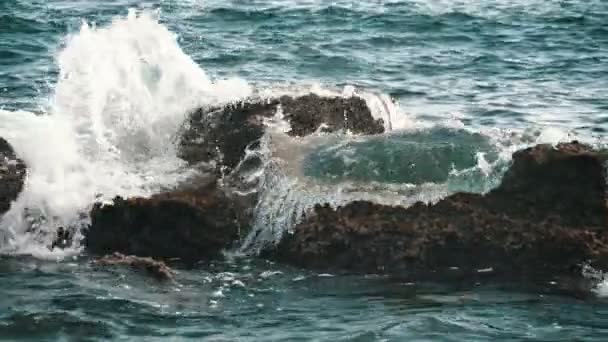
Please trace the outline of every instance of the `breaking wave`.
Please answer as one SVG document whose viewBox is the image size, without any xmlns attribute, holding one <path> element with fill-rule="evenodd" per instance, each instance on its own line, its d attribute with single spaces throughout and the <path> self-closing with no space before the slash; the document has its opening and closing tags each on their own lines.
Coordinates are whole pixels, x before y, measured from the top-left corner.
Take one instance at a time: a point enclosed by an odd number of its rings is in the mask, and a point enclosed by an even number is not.
<svg viewBox="0 0 608 342">
<path fill-rule="evenodd" d="M 28 173 L 24 190 L 0 223 L 0 239 L 4 253 L 23 253 L 53 257 L 62 255 L 60 251 L 51 252 L 47 248 L 51 232 L 59 226 L 86 226 L 88 209 L 95 201 L 108 199 L 116 195 L 131 196 L 145 196 L 164 187 L 171 187 L 189 175 L 181 160 L 176 157 L 174 138 L 189 110 L 196 106 L 226 103 L 250 95 L 252 89 L 244 80 L 234 79 L 214 81 L 179 48 L 174 34 L 159 23 L 155 14 L 131 12 L 127 17 L 115 19 L 108 27 L 100 27 L 84 22 L 78 33 L 68 37 L 64 47 L 57 56 L 60 73 L 47 113 L 0 111 L 0 135 L 8 140 L 28 166 Z M 70 253 L 79 252 L 77 246 Z"/>
<path fill-rule="evenodd" d="M 47 110 L 42 113 L 0 111 L 0 135 L 9 141 L 29 168 L 24 190 L 0 222 L 0 253 L 29 254 L 44 258 L 55 258 L 78 254 L 81 247 L 77 244 L 67 251 L 49 250 L 48 246 L 57 227 L 73 227 L 78 232 L 89 223 L 88 212 L 95 201 L 108 201 L 115 196 L 146 196 L 185 181 L 195 172 L 176 156 L 176 142 L 180 128 L 189 112 L 196 107 L 212 107 L 249 98 L 264 98 L 312 93 L 329 96 L 360 96 L 366 101 L 374 117 L 383 120 L 387 133 L 381 136 L 359 137 L 348 134 L 316 134 L 303 138 L 288 137 L 279 114 L 269 125 L 259 151 L 251 151 L 262 156 L 264 166 L 246 177 L 254 178 L 259 198 L 254 215 L 254 226 L 240 251 L 253 254 L 264 244 L 272 243 L 295 225 L 305 211 L 318 203 L 342 204 L 359 198 L 387 204 L 408 205 L 420 200 L 435 201 L 452 192 L 462 190 L 484 192 L 496 185 L 514 150 L 529 143 L 555 139 L 556 134 L 515 134 L 500 131 L 474 132 L 467 129 L 457 120 L 439 123 L 423 122 L 408 114 L 389 95 L 348 87 L 338 89 L 317 84 L 253 85 L 241 79 L 212 80 L 179 46 L 175 35 L 159 22 L 157 13 L 130 11 L 126 17 L 119 17 L 103 28 L 84 22 L 78 32 L 67 37 L 64 46 L 56 56 L 60 71 Z"/>
</svg>

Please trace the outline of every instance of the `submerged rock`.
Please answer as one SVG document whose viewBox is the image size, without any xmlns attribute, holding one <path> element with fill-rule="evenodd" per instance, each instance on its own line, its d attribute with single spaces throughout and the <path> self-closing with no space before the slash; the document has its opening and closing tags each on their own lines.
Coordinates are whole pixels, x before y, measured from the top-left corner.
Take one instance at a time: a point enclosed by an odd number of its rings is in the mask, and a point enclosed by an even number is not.
<svg viewBox="0 0 608 342">
<path fill-rule="evenodd" d="M 149 198 L 136 198 L 124 199 L 117 197 L 112 204 L 96 204 L 91 212 L 91 225 L 86 233 L 85 244 L 88 250 L 95 254 L 106 254 L 114 252 L 129 254 L 150 256 L 163 259 L 179 259 L 184 262 L 189 263 L 220 257 L 223 250 L 231 247 L 245 232 L 241 230 L 247 213 L 239 207 L 238 202 L 229 197 L 213 183 L 199 188 L 177 190 L 156 195 Z"/>
<path fill-rule="evenodd" d="M 541 274 L 579 274 L 584 262 L 605 269 L 608 265 L 608 215 L 606 192 L 605 154 L 595 151 L 585 145 L 574 142 L 557 146 L 541 145 L 516 152 L 513 156 L 513 163 L 499 187 L 485 195 L 456 193 L 434 204 L 418 203 L 409 208 L 388 206 L 362 201 L 357 201 L 335 209 L 327 205 L 318 205 L 295 228 L 293 234 L 286 234 L 279 244 L 265 252 L 266 256 L 299 266 L 318 269 L 339 269 L 363 272 L 388 272 L 421 277 L 447 277 L 454 275 L 484 274 L 507 276 Z"/>
<path fill-rule="evenodd" d="M 347 130 L 357 134 L 378 134 L 384 132 L 383 121 L 374 119 L 366 103 L 362 98 L 322 97 L 311 94 L 294 98 L 286 96 L 261 102 L 246 102 L 234 104 L 218 109 L 199 109 L 191 114 L 180 140 L 180 156 L 192 165 L 202 162 L 215 162 L 226 171 L 234 169 L 243 159 L 247 150 L 255 148 L 265 131 L 264 119 L 273 118 L 280 108 L 284 120 L 290 124 L 291 128 L 288 134 L 294 136 L 306 136 L 318 131 L 329 132 Z"/>
<path fill-rule="evenodd" d="M 7 141 L 0 137 L 0 216 L 10 209 L 11 204 L 17 197 L 22 190 L 26 174 L 26 167 L 22 160 L 17 157 L 13 149 Z"/>
<path fill-rule="evenodd" d="M 149 257 L 141 257 L 130 255 L 126 255 L 116 252 L 112 254 L 104 256 L 94 261 L 94 265 L 105 266 L 126 266 L 137 271 L 143 272 L 161 281 L 168 281 L 173 280 L 173 272 L 164 262 L 155 260 Z"/>
</svg>

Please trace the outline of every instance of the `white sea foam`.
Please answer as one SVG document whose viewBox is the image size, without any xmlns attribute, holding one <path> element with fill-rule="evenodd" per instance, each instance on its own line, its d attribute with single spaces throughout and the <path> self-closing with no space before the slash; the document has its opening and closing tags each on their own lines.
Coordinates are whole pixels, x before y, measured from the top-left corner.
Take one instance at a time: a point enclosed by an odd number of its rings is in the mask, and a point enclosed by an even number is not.
<svg viewBox="0 0 608 342">
<path fill-rule="evenodd" d="M 600 282 L 594 287 L 593 292 L 599 297 L 604 298 L 608 298 L 608 280 L 604 280 Z"/>
<path fill-rule="evenodd" d="M 240 253 L 254 254 L 270 244 L 277 243 L 285 233 L 290 232 L 296 224 L 300 222 L 306 213 L 318 204 L 328 204 L 334 208 L 356 200 L 364 200 L 386 205 L 409 206 L 419 201 L 434 202 L 444 197 L 456 189 L 462 191 L 461 179 L 467 178 L 467 174 L 480 173 L 486 180 L 478 179 L 478 185 L 475 190 L 486 191 L 497 184 L 502 171 L 510 159 L 512 154 L 499 151 L 497 159 L 490 164 L 482 154 L 478 154 L 477 164 L 469 169 L 452 172 L 447 182 L 440 184 L 429 183 L 419 184 L 397 184 L 372 181 L 360 181 L 344 180 L 337 182 L 329 182 L 308 176 L 303 171 L 306 156 L 318 146 L 324 146 L 328 149 L 337 149 L 354 141 L 368 139 L 360 136 L 335 134 L 294 138 L 286 136 L 280 126 L 271 126 L 263 137 L 259 153 L 263 160 L 263 172 L 258 173 L 259 179 L 257 190 L 260 195 L 255 209 L 251 231 L 242 244 Z M 357 158 L 356 154 L 347 157 Z"/>
<path fill-rule="evenodd" d="M 83 23 L 79 32 L 68 37 L 64 47 L 56 56 L 60 72 L 47 114 L 0 111 L 0 134 L 12 144 L 20 157 L 28 164 L 28 174 L 24 191 L 0 223 L 0 247 L 4 253 L 25 253 L 43 257 L 57 257 L 63 254 L 46 249 L 52 231 L 59 226 L 72 226 L 86 223 L 86 211 L 95 200 L 116 196 L 146 195 L 164 186 L 171 186 L 187 175 L 180 160 L 176 157 L 174 142 L 177 131 L 191 107 L 219 104 L 250 96 L 251 88 L 245 81 L 237 79 L 212 81 L 198 65 L 180 49 L 173 34 L 159 23 L 155 14 L 131 12 L 126 17 L 118 18 L 105 28 Z"/>
<path fill-rule="evenodd" d="M 211 80 L 201 68 L 180 49 L 174 34 L 158 22 L 158 13 L 130 11 L 126 17 L 119 17 L 103 28 L 84 22 L 78 32 L 67 37 L 63 48 L 56 55 L 60 72 L 46 113 L 0 111 L 0 135 L 8 140 L 29 168 L 25 189 L 0 222 L 0 253 L 30 254 L 41 258 L 55 258 L 79 252 L 79 245 L 68 251 L 49 250 L 48 246 L 58 226 L 81 227 L 88 223 L 88 211 L 94 202 L 108 200 L 115 196 L 146 196 L 164 187 L 170 187 L 191 174 L 176 154 L 174 143 L 179 129 L 190 109 L 200 106 L 213 106 L 253 96 L 259 98 L 289 95 L 360 96 L 366 100 L 374 117 L 384 120 L 386 129 L 390 131 L 413 127 L 413 120 L 387 95 L 362 91 L 348 86 L 341 89 L 326 87 L 317 83 L 259 87 L 255 92 L 246 81 L 239 79 Z M 308 193 L 294 192 L 286 205 L 293 204 L 291 221 L 312 204 L 323 201 L 321 197 L 307 197 Z M 265 169 L 266 174 L 256 176 L 274 179 L 284 174 L 280 169 Z M 300 177 L 291 178 L 298 189 Z M 287 169 L 294 176 L 297 164 Z M 257 208 L 267 205 L 270 198 L 266 198 Z M 290 227 L 284 219 L 276 222 Z M 270 211 L 260 209 L 260 217 Z M 302 150 L 296 155 L 303 156 L 307 150 Z M 280 121 L 276 127 L 286 127 Z M 314 139 L 307 146 L 315 144 Z"/>
<path fill-rule="evenodd" d="M 596 269 L 588 265 L 585 265 L 582 270 L 582 275 L 593 283 L 593 286 L 591 290 L 596 296 L 603 298 L 608 298 L 608 278 L 606 273 Z"/>
<path fill-rule="evenodd" d="M 55 229 L 60 226 L 77 227 L 88 223 L 87 213 L 94 201 L 110 199 L 115 196 L 146 196 L 164 187 L 170 187 L 190 175 L 190 171 L 176 155 L 174 140 L 189 110 L 195 107 L 219 105 L 248 97 L 268 98 L 286 95 L 360 96 L 365 100 L 375 118 L 382 119 L 388 132 L 427 128 L 436 124 L 419 122 L 388 95 L 359 89 L 353 87 L 333 88 L 316 83 L 261 86 L 254 89 L 242 79 L 213 80 L 178 46 L 175 35 L 159 22 L 156 14 L 131 12 L 126 17 L 118 18 L 103 28 L 84 22 L 80 31 L 66 38 L 65 47 L 56 55 L 60 73 L 46 114 L 0 111 L 0 135 L 8 140 L 28 165 L 28 174 L 24 191 L 0 222 L 0 252 L 31 254 L 40 257 L 56 258 L 67 254 L 60 251 L 49 251 L 47 247 Z M 446 184 L 426 184 L 416 187 L 406 184 L 391 184 L 344 182 L 337 185 L 325 184 L 310 179 L 301 174 L 304 157 L 311 149 L 332 139 L 346 142 L 361 138 L 351 135 L 316 135 L 299 139 L 285 136 L 287 128 L 278 112 L 264 139 L 263 146 L 264 168 L 249 176 L 259 179 L 260 200 L 257 205 L 253 232 L 244 245 L 244 250 L 256 249 L 260 244 L 274 241 L 297 222 L 305 211 L 318 203 L 343 204 L 356 198 L 387 204 L 408 205 L 418 200 L 433 201 L 447 194 Z M 493 167 L 480 154 L 477 167 L 485 174 L 491 173 Z M 508 146 L 501 160 L 508 160 L 512 146 Z M 79 253 L 77 244 L 68 254 Z"/>
</svg>

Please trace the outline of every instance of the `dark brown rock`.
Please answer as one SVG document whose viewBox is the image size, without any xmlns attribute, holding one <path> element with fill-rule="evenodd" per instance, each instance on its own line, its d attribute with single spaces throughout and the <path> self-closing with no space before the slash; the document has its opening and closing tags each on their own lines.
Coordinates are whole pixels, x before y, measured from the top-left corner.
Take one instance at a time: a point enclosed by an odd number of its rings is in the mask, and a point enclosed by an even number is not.
<svg viewBox="0 0 608 342">
<path fill-rule="evenodd" d="M 17 157 L 13 149 L 7 141 L 0 137 L 0 216 L 10 209 L 11 203 L 15 200 L 22 190 L 26 174 L 26 167 L 22 160 Z"/>
<path fill-rule="evenodd" d="M 287 97 L 283 97 L 279 100 L 286 120 L 290 123 L 291 127 L 290 135 L 297 136 L 304 136 L 309 135 L 315 132 L 324 124 L 323 132 L 333 132 L 341 130 L 347 130 L 357 134 L 379 134 L 384 132 L 384 124 L 382 120 L 375 120 L 372 115 L 366 103 L 362 98 L 356 97 L 344 98 L 340 97 L 326 98 L 312 94 L 297 98 Z"/>
<path fill-rule="evenodd" d="M 291 124 L 291 131 L 287 133 L 293 136 L 307 136 L 321 129 L 326 132 L 345 130 L 358 134 L 378 134 L 384 132 L 383 120 L 375 120 L 363 98 L 321 97 L 311 94 L 295 98 L 286 96 L 261 102 L 247 102 L 232 104 L 220 109 L 199 109 L 191 114 L 180 140 L 180 157 L 192 164 L 215 161 L 225 172 L 234 169 L 243 159 L 247 149 L 256 147 L 265 130 L 264 119 L 273 117 L 280 106 L 284 115 L 284 119 Z"/>
<path fill-rule="evenodd" d="M 119 197 L 110 205 L 95 205 L 91 212 L 91 225 L 86 234 L 85 244 L 88 250 L 95 254 L 106 254 L 114 252 L 129 254 L 150 256 L 162 259 L 180 259 L 184 262 L 189 263 L 220 257 L 223 250 L 231 247 L 244 233 L 245 211 L 240 208 L 234 200 L 229 197 L 213 183 L 194 189 L 177 190 L 156 195 L 149 198 L 133 198 L 125 200 Z"/>
<path fill-rule="evenodd" d="M 458 193 L 450 196 L 433 205 L 418 203 L 408 208 L 387 206 L 360 201 L 334 209 L 327 206 L 318 206 L 296 227 L 293 234 L 287 234 L 276 248 L 266 251 L 267 256 L 299 266 L 320 269 L 340 269 L 364 272 L 385 272 L 409 274 L 415 277 L 433 277 L 454 274 L 466 275 L 486 273 L 511 276 L 538 273 L 580 275 L 581 266 L 587 262 L 604 269 L 608 266 L 608 210 L 606 206 L 605 155 L 584 145 L 574 142 L 553 147 L 542 145 L 520 151 L 513 155 L 513 164 L 498 188 L 485 195 Z"/>
<path fill-rule="evenodd" d="M 103 256 L 92 263 L 99 266 L 108 266 L 112 267 L 121 266 L 125 266 L 137 271 L 143 272 L 147 275 L 151 276 L 160 281 L 172 281 L 174 273 L 164 262 L 155 260 L 149 257 L 141 257 L 130 255 L 125 255 L 117 252 L 110 255 Z"/>
<path fill-rule="evenodd" d="M 606 180 L 605 169 L 606 153 L 595 151 L 589 146 L 576 142 L 554 146 L 548 145 L 540 145 L 522 150 L 514 153 L 512 167 L 506 173 L 500 186 L 491 193 L 491 203 L 498 205 L 501 211 L 512 216 L 516 216 L 533 221 L 538 221 L 549 215 L 554 215 L 559 224 L 577 226 L 591 226 L 608 227 L 608 215 L 606 211 Z"/>
</svg>

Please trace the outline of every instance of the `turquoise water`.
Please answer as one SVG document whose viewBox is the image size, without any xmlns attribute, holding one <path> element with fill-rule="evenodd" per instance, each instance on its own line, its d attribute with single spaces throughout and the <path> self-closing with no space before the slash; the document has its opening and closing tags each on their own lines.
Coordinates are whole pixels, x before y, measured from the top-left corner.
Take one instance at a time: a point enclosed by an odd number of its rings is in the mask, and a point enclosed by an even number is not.
<svg viewBox="0 0 608 342">
<path fill-rule="evenodd" d="M 161 186 L 171 185 L 183 172 L 166 147 L 184 111 L 192 106 L 224 101 L 254 92 L 277 94 L 278 88 L 301 92 L 311 89 L 345 92 L 353 87 L 387 109 L 389 134 L 368 139 L 337 136 L 308 147 L 302 174 L 329 188 L 305 192 L 281 178 L 272 193 L 261 197 L 269 203 L 256 222 L 256 230 L 272 225 L 287 226 L 290 219 L 278 215 L 284 208 L 272 208 L 271 203 L 290 203 L 296 212 L 320 199 L 338 202 L 350 199 L 331 197 L 339 189 L 387 184 L 390 188 L 434 184 L 441 188 L 424 198 L 435 198 L 460 189 L 481 192 L 496 184 L 512 149 L 538 142 L 575 138 L 602 144 L 608 121 L 608 2 L 600 0 L 539 1 L 505 0 L 314 1 L 208 0 L 134 1 L 0 0 L 0 131 L 33 168 L 25 194 L 0 224 L 0 242 L 6 233 L 13 244 L 0 247 L 0 340 L 143 340 L 276 341 L 283 340 L 392 341 L 415 340 L 468 341 L 476 340 L 601 341 L 608 339 L 608 306 L 599 290 L 582 298 L 563 295 L 550 283 L 531 287 L 521 285 L 408 283 L 378 275 L 324 275 L 248 258 L 192 269 L 178 269 L 175 284 L 158 284 L 145 277 L 122 270 L 95 269 L 79 249 L 62 254 L 48 252 L 23 230 L 18 210 L 36 210 L 49 226 L 73 224 L 97 196 L 146 194 Z M 154 19 L 127 19 L 129 9 L 148 14 Z M 227 86 L 207 84 L 205 74 L 213 80 L 230 79 Z M 378 196 L 387 201 L 408 201 L 385 196 L 381 188 Z"/>
<path fill-rule="evenodd" d="M 467 176 L 481 185 L 482 176 L 475 177 L 475 172 L 481 172 L 476 167 L 481 157 L 487 163 L 494 163 L 498 159 L 496 148 L 482 135 L 460 130 L 440 128 L 428 130 L 396 134 L 340 144 L 336 146 L 330 144 L 322 146 L 308 155 L 304 165 L 305 173 L 317 178 L 340 182 L 346 179 L 367 182 L 372 181 L 405 184 L 446 183 L 452 178 Z M 484 192 L 483 188 L 474 192 Z M 464 191 L 473 189 L 458 189 Z"/>
</svg>

